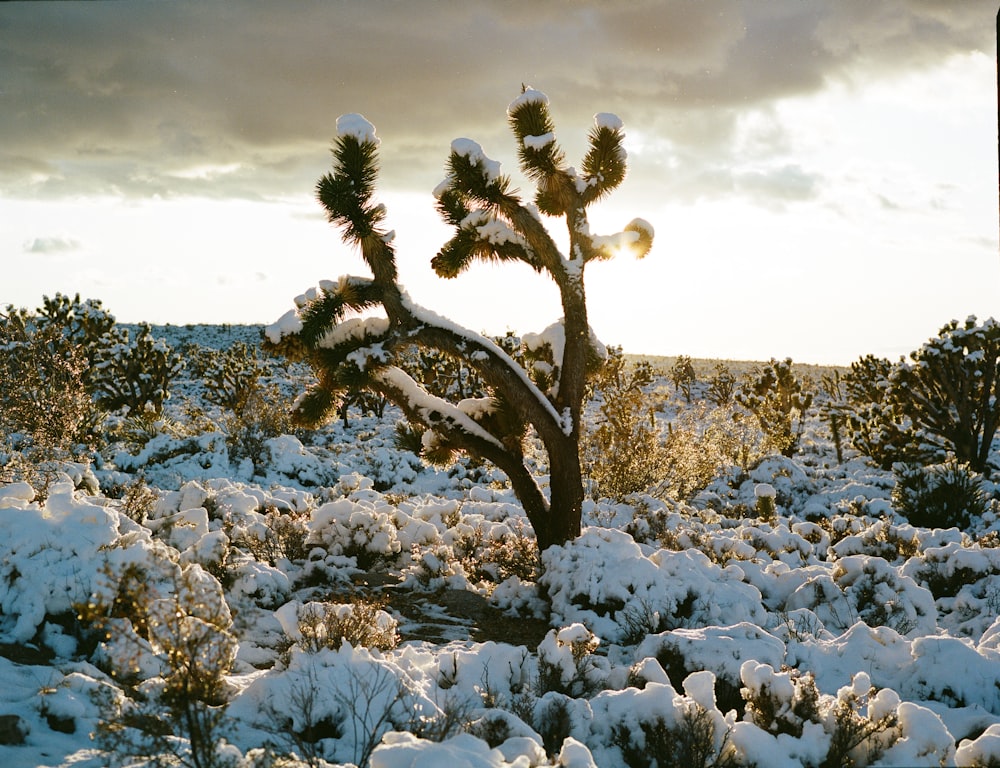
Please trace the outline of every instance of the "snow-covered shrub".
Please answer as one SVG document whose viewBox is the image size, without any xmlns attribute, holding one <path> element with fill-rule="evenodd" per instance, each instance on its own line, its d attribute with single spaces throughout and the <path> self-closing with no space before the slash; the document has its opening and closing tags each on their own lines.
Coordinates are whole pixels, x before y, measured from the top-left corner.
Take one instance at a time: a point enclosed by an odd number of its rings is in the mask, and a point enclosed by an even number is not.
<svg viewBox="0 0 1000 768">
<path fill-rule="evenodd" d="M 398 622 L 384 610 L 387 601 L 355 597 L 346 603 L 328 603 L 310 602 L 303 605 L 295 601 L 285 604 L 275 614 L 287 636 L 305 652 L 316 653 L 325 648 L 337 651 L 345 641 L 355 647 L 361 646 L 383 650 L 390 650 L 398 644 Z"/>
<path fill-rule="evenodd" d="M 744 687 L 741 692 L 746 702 L 746 717 L 748 721 L 773 734 L 788 734 L 798 738 L 802 737 L 806 723 L 819 722 L 819 692 L 811 675 L 792 670 L 777 672 L 770 665 L 747 659 L 740 667 L 740 676 Z"/>
<path fill-rule="evenodd" d="M 472 580 L 500 583 L 512 577 L 516 577 L 525 583 L 535 581 L 540 571 L 540 562 L 536 541 L 525 524 L 523 518 L 509 518 L 499 523 L 465 520 L 450 529 L 445 537 L 464 571 Z"/>
<path fill-rule="evenodd" d="M 684 695 L 680 695 L 670 684 L 651 682 L 641 689 L 629 688 L 618 691 L 604 691 L 591 700 L 592 713 L 587 741 L 600 765 L 622 765 L 647 767 L 654 765 L 674 767 L 687 766 L 743 766 L 729 739 L 734 722 L 731 716 L 724 716 L 714 704 L 714 680 L 711 672 L 700 672 L 688 677 L 684 683 Z"/>
<path fill-rule="evenodd" d="M 776 513 L 775 497 L 777 493 L 773 486 L 768 483 L 757 483 L 754 488 L 755 503 L 754 512 L 759 519 L 767 523 L 772 522 Z"/>
<path fill-rule="evenodd" d="M 114 511 L 78 498 L 70 479 L 64 478 L 52 486 L 44 503 L 36 502 L 34 490 L 25 483 L 17 483 L 0 488 L 0 539 L 3 543 L 3 556 L 0 560 L 0 626 L 9 639 L 22 644 L 31 642 L 49 617 L 75 614 L 75 606 L 87 603 L 100 575 L 105 558 L 118 556 L 113 548 L 119 539 L 119 515 Z M 148 545 L 148 533 L 137 532 L 130 538 L 136 548 L 143 549 Z"/>
<path fill-rule="evenodd" d="M 720 739 L 717 734 L 719 724 L 713 713 L 696 702 L 690 702 L 683 707 L 680 715 L 671 723 L 661 717 L 640 721 L 638 734 L 633 727 L 618 726 L 613 733 L 612 743 L 621 750 L 623 761 L 631 768 L 650 768 L 655 764 L 656 768 L 735 768 L 741 764 L 730 741 L 728 724 Z"/>
<path fill-rule="evenodd" d="M 842 558 L 854 555 L 864 555 L 881 558 L 891 563 L 903 563 L 918 554 L 922 541 L 919 531 L 911 525 L 894 525 L 886 519 L 877 520 L 868 525 L 847 526 L 848 520 L 844 518 L 834 518 L 829 521 L 832 528 L 843 536 L 828 549 L 832 558 Z"/>
<path fill-rule="evenodd" d="M 322 546 L 331 554 L 355 558 L 357 567 L 366 570 L 396 561 L 401 549 L 398 532 L 387 505 L 383 508 L 378 507 L 372 502 L 360 499 L 341 499 L 324 504 L 311 512 L 309 524 L 310 533 L 306 542 L 306 546 Z"/>
<path fill-rule="evenodd" d="M 929 465 L 897 464 L 893 468 L 896 481 L 891 497 L 894 510 L 915 526 L 937 528 L 956 527 L 963 530 L 968 529 L 972 521 L 980 518 L 991 508 L 990 499 L 984 488 L 983 476 L 971 469 L 971 465 L 950 461 L 945 463 Z"/>
<path fill-rule="evenodd" d="M 659 630 L 683 626 L 696 627 L 717 624 L 725 617 L 729 622 L 750 621 L 764 623 L 764 611 L 759 590 L 743 581 L 743 572 L 735 566 L 720 568 L 699 551 L 673 552 L 661 549 L 647 554 L 626 532 L 610 529 L 588 528 L 577 540 L 543 553 L 544 572 L 539 581 L 547 589 L 551 600 L 553 621 L 568 624 L 582 622 L 601 638 L 613 642 L 621 640 L 626 630 L 623 620 L 627 612 L 655 612 L 659 617 Z"/>
<path fill-rule="evenodd" d="M 733 709 L 742 714 L 745 704 L 740 692 L 742 684 L 740 675 L 741 665 L 751 659 L 779 668 L 785 661 L 785 646 L 779 639 L 755 624 L 741 623 L 730 626 L 693 629 L 677 629 L 648 636 L 636 647 L 635 656 L 636 660 L 655 659 L 676 689 L 681 686 L 690 674 L 708 670 L 714 675 L 715 695 L 719 708 L 723 713 Z"/>
<path fill-rule="evenodd" d="M 195 564 L 178 571 L 171 595 L 153 597 L 149 604 L 145 635 L 125 635 L 110 658 L 115 669 L 128 674 L 142 669 L 142 657 L 153 657 L 162 673 L 139 682 L 136 698 L 103 697 L 101 719 L 94 738 L 98 746 L 118 759 L 135 758 L 151 760 L 153 764 L 174 764 L 219 767 L 235 765 L 232 753 L 225 749 L 227 683 L 225 677 L 234 662 L 238 640 L 230 633 L 231 615 L 218 581 Z"/>
<path fill-rule="evenodd" d="M 954 597 L 965 588 L 992 576 L 1000 575 L 1000 549 L 968 546 L 963 541 L 951 541 L 935 546 L 928 546 L 919 555 L 909 558 L 902 568 L 902 573 L 913 578 L 928 588 L 936 599 Z"/>
<path fill-rule="evenodd" d="M 813 611 L 830 631 L 845 630 L 860 619 L 870 627 L 887 626 L 902 634 L 914 632 L 933 633 L 936 628 L 936 613 L 933 597 L 930 592 L 881 558 L 857 555 L 839 559 L 831 572 L 808 577 L 787 599 L 784 608 L 790 610 L 805 608 Z"/>
<path fill-rule="evenodd" d="M 903 707 L 897 694 L 888 688 L 876 692 L 865 672 L 856 673 L 850 684 L 839 689 L 836 696 L 820 694 L 811 675 L 794 669 L 777 672 L 769 665 L 750 660 L 743 664 L 741 671 L 747 707 L 745 723 L 734 731 L 734 740 L 740 749 L 752 745 L 751 755 L 770 753 L 769 765 L 797 764 L 815 766 L 871 765 L 900 739 L 900 713 Z M 753 726 L 767 733 L 770 738 L 753 737 Z"/>
<path fill-rule="evenodd" d="M 310 654 L 293 647 L 287 666 L 274 668 L 256 678 L 238 694 L 229 707 L 229 713 L 235 719 L 271 733 L 285 734 L 292 746 L 298 743 L 309 744 L 315 756 L 326 761 L 367 765 L 370 756 L 385 734 L 391 731 L 412 731 L 420 721 L 440 717 L 441 710 L 404 669 L 377 651 L 345 644 L 336 650 L 325 649 Z"/>
<path fill-rule="evenodd" d="M 984 732 L 974 739 L 963 739 L 955 752 L 955 764 L 972 768 L 1000 768 L 1000 723 L 995 723 L 986 728 Z"/>
<path fill-rule="evenodd" d="M 241 399 L 232 413 L 222 418 L 221 426 L 226 435 L 230 461 L 236 464 L 246 461 L 252 465 L 253 474 L 260 474 L 272 460 L 268 441 L 293 431 L 288 407 L 277 387 L 264 388 L 255 385 L 240 394 Z"/>
<path fill-rule="evenodd" d="M 308 555 L 308 548 L 306 542 L 309 532 L 308 525 L 308 515 L 292 511 L 285 512 L 272 505 L 263 512 L 263 519 L 249 522 L 236 522 L 230 535 L 233 546 L 244 550 L 255 559 L 273 567 L 282 562 L 293 562 L 305 560 Z"/>
<path fill-rule="evenodd" d="M 767 439 L 770 448 L 784 456 L 791 457 L 796 451 L 805 423 L 807 413 L 812 404 L 813 397 L 793 371 L 791 357 L 782 361 L 772 358 L 767 365 L 754 371 L 746 381 L 742 383 L 735 396 L 738 403 L 755 415 Z"/>
<path fill-rule="evenodd" d="M 538 678 L 536 683 L 539 695 L 552 691 L 576 697 L 587 697 L 601 685 L 601 671 L 593 654 L 601 641 L 582 624 L 576 623 L 558 630 L 550 630 L 538 647 Z"/>
<path fill-rule="evenodd" d="M 126 408 L 132 413 L 142 412 L 148 408 L 158 414 L 162 411 L 164 402 L 168 399 L 173 382 L 184 366 L 184 360 L 161 339 L 153 339 L 150 325 L 140 324 L 134 339 L 130 339 L 127 330 L 119 329 L 113 342 L 104 345 L 98 350 L 93 371 L 95 401 L 102 407 L 110 411 Z"/>
</svg>

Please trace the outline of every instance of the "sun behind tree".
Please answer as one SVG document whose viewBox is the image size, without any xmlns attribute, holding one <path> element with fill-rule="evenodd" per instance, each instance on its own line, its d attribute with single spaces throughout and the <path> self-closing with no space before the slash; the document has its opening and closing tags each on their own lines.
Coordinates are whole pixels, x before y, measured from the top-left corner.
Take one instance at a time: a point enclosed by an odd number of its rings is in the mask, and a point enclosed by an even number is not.
<svg viewBox="0 0 1000 768">
<path fill-rule="evenodd" d="M 446 465 L 461 450 L 492 462 L 506 474 L 534 529 L 540 551 L 575 538 L 580 533 L 583 490 L 579 445 L 585 382 L 601 367 L 606 351 L 589 328 L 583 276 L 586 263 L 613 258 L 624 246 L 641 259 L 652 247 L 652 226 L 637 218 L 616 235 L 600 236 L 590 233 L 586 208 L 623 183 L 626 171 L 622 123 L 614 114 L 598 113 L 580 171 L 568 165 L 555 137 L 546 95 L 526 87 L 508 108 L 509 123 L 517 141 L 521 170 L 537 186 L 533 204 L 523 202 L 499 167 L 474 140 L 453 140 L 445 179 L 435 190 L 438 212 L 456 231 L 430 263 L 440 277 L 454 278 L 476 261 L 521 261 L 550 276 L 560 291 L 563 318 L 540 333 L 523 338 L 527 370 L 494 342 L 415 304 L 399 284 L 391 232 L 383 227 L 387 209 L 374 200 L 379 140 L 372 125 L 359 114 L 344 115 L 337 122 L 333 171 L 319 180 L 316 191 L 330 222 L 341 228 L 345 242 L 357 246 L 373 277 L 349 276 L 321 284 L 296 300 L 297 306 L 267 329 L 266 344 L 272 351 L 309 361 L 318 379 L 297 402 L 295 419 L 309 426 L 333 417 L 343 396 L 365 388 L 394 402 L 412 423 L 424 429 L 422 457 Z M 416 346 L 460 359 L 487 384 L 488 396 L 452 402 L 428 391 L 399 365 Z M 548 495 L 525 465 L 524 444 L 529 428 L 534 429 L 549 458 Z M 569 233 L 569 253 L 561 254 L 538 214 L 564 218 Z M 380 305 L 385 315 L 359 316 Z"/>
</svg>

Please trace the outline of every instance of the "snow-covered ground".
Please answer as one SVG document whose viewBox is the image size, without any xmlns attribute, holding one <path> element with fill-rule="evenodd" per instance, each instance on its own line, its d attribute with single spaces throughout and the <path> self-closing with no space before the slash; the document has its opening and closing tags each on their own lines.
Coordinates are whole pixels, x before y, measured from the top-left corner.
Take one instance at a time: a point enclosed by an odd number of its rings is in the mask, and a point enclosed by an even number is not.
<svg viewBox="0 0 1000 768">
<path fill-rule="evenodd" d="M 689 505 L 641 495 L 623 503 L 588 500 L 580 539 L 544 553 L 544 574 L 537 582 L 522 557 L 530 528 L 501 474 L 486 467 L 430 468 L 392 442 L 397 413 L 390 408 L 382 418 L 357 415 L 310 434 L 269 439 L 264 463 L 232 462 L 221 430 L 192 435 L 167 429 L 141 446 L 124 446 L 94 463 L 68 466 L 43 489 L 19 481 L 0 488 L 0 741 L 24 741 L 0 748 L 3 766 L 108 766 L 91 738 L 126 682 L 154 692 L 175 630 L 199 637 L 230 667 L 224 681 L 221 755 L 245 766 L 272 765 L 265 752 L 296 754 L 307 764 L 470 767 L 680 765 L 684 733 L 708 746 L 701 765 L 813 766 L 850 764 L 887 766 L 996 765 L 1000 759 L 1000 561 L 996 518 L 980 519 L 972 531 L 913 528 L 891 508 L 892 477 L 853 453 L 838 464 L 825 426 L 813 414 L 795 458 L 768 457 L 747 474 L 725 473 Z M 400 633 L 402 643 L 328 644 L 309 617 L 350 616 L 350 596 L 385 599 L 369 618 L 374 638 Z M 172 328 L 170 342 L 224 347 L 246 329 Z M 121 494 L 140 472 L 157 496 L 143 515 L 128 507 Z M 536 643 L 513 643 L 500 611 L 542 627 Z M 199 384 L 179 384 L 167 412 L 180 423 L 184 405 L 199 401 Z M 759 497 L 773 493 L 777 515 L 765 521 L 752 514 Z M 664 417 L 687 407 L 663 380 Z M 272 365 L 265 375 L 290 393 L 295 377 Z M 481 608 L 463 615 L 461 593 Z M 147 621 L 151 642 L 132 628 Z M 840 748 L 843 761 L 823 762 Z"/>
</svg>

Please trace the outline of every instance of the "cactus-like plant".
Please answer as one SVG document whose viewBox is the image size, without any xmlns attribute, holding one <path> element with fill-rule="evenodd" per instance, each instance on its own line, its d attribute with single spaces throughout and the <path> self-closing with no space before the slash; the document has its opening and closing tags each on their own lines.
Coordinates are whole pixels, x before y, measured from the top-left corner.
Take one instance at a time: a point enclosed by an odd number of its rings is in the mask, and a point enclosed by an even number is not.
<svg viewBox="0 0 1000 768">
<path fill-rule="evenodd" d="M 134 339 L 130 339 L 127 330 L 117 330 L 116 341 L 100 347 L 92 374 L 95 400 L 102 407 L 110 411 L 126 407 L 133 413 L 149 408 L 160 414 L 164 403 L 168 399 L 170 386 L 184 365 L 183 359 L 161 339 L 153 339 L 150 325 L 140 324 Z"/>
<path fill-rule="evenodd" d="M 807 411 L 812 405 L 813 395 L 803 387 L 803 383 L 794 374 L 790 357 L 780 361 L 772 358 L 767 365 L 757 370 L 736 394 L 737 402 L 756 416 L 772 448 L 785 456 L 791 457 L 797 448 Z"/>
<path fill-rule="evenodd" d="M 621 120 L 610 114 L 597 115 L 580 171 L 568 165 L 555 137 L 547 96 L 527 87 L 508 107 L 508 120 L 515 137 L 522 171 L 537 186 L 533 205 L 523 202 L 497 164 L 471 139 L 452 141 L 447 177 L 435 190 L 438 211 L 455 232 L 430 263 L 440 277 L 455 278 L 477 261 L 520 261 L 551 278 L 559 289 L 563 318 L 544 332 L 523 340 L 537 356 L 525 369 L 491 339 L 462 328 L 415 303 L 399 285 L 392 233 L 385 228 L 386 208 L 374 199 L 378 170 L 378 140 L 373 126 L 360 115 L 341 116 L 333 151 L 335 168 L 318 182 L 317 193 L 331 223 L 341 227 L 345 241 L 357 247 L 373 275 L 322 283 L 301 297 L 295 308 L 267 330 L 267 344 L 275 351 L 310 361 L 318 380 L 298 401 L 296 416 L 301 423 L 314 424 L 335 414 L 343 396 L 354 388 L 371 389 L 397 404 L 411 421 L 424 426 L 423 457 L 446 463 L 462 450 L 492 462 L 505 472 L 533 527 L 541 550 L 578 536 L 584 492 L 579 455 L 582 405 L 587 377 L 599 368 L 604 349 L 589 330 L 583 278 L 587 263 L 611 258 L 624 246 L 643 257 L 652 245 L 652 227 L 637 218 L 616 235 L 599 237 L 590 231 L 586 209 L 623 183 L 626 167 Z M 430 392 L 400 365 L 413 348 L 433 350 L 465 362 L 488 386 L 487 397 L 452 401 Z M 525 462 L 524 441 L 532 426 L 549 456 L 549 493 L 545 494 Z M 562 254 L 537 212 L 565 219 L 569 240 L 568 252 Z M 360 315 L 381 306 L 382 316 Z"/>
<path fill-rule="evenodd" d="M 979 324 L 973 315 L 962 324 L 953 320 L 940 330 L 939 334 L 910 355 L 911 362 L 901 361 L 890 372 L 886 394 L 895 414 L 909 419 L 914 441 L 926 455 L 937 456 L 951 455 L 978 472 L 988 471 L 988 461 L 994 437 L 1000 425 L 1000 323 L 991 318 Z"/>
</svg>

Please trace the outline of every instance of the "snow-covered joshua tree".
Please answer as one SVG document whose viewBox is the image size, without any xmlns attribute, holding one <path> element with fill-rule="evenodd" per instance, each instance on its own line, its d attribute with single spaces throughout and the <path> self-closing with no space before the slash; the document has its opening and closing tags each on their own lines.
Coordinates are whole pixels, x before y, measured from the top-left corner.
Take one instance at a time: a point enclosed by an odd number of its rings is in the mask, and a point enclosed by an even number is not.
<svg viewBox="0 0 1000 768">
<path fill-rule="evenodd" d="M 537 188 L 533 204 L 522 201 L 500 169 L 473 140 L 453 140 L 445 179 L 435 190 L 438 211 L 456 232 L 430 263 L 440 277 L 455 278 L 474 261 L 520 261 L 549 276 L 560 289 L 563 318 L 541 333 L 524 336 L 533 362 L 527 371 L 490 340 L 415 304 L 399 284 L 392 233 L 382 226 L 387 210 L 374 200 L 379 140 L 372 125 L 358 114 L 338 118 L 333 171 L 319 180 L 316 191 L 330 222 L 342 228 L 344 241 L 357 246 L 373 277 L 347 276 L 312 289 L 296 300 L 296 307 L 267 329 L 267 345 L 276 352 L 310 361 L 318 380 L 296 401 L 295 416 L 303 424 L 316 424 L 333 415 L 344 393 L 361 388 L 378 392 L 399 406 L 411 421 L 424 427 L 423 456 L 442 464 L 462 450 L 490 461 L 505 472 L 534 529 L 540 550 L 579 535 L 583 489 L 579 453 L 581 411 L 587 377 L 599 369 L 605 350 L 589 329 L 583 277 L 586 264 L 629 249 L 641 258 L 652 247 L 652 226 L 636 218 L 618 234 L 600 237 L 589 232 L 587 207 L 620 185 L 627 172 L 621 121 L 613 114 L 597 114 L 580 171 L 568 165 L 554 137 L 547 97 L 526 87 L 508 108 L 509 123 L 517 140 L 521 169 Z M 450 402 L 426 390 L 398 364 L 413 346 L 457 357 L 479 374 L 490 390 L 486 398 Z M 525 464 L 524 442 L 532 427 L 549 455 L 548 497 Z M 544 226 L 540 214 L 564 218 L 569 232 L 569 253 L 562 254 Z M 385 314 L 363 317 L 359 314 L 380 306 Z"/>
</svg>

